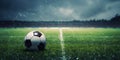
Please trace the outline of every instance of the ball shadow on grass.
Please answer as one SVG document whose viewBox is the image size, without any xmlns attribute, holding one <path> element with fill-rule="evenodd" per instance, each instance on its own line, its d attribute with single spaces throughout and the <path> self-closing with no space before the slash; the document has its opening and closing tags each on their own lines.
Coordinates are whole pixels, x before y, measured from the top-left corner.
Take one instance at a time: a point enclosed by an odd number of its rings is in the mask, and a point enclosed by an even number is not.
<svg viewBox="0 0 120 60">
<path fill-rule="evenodd" d="M 25 49 L 22 51 L 29 52 L 42 52 L 47 50 L 45 49 L 38 50 L 36 49 Z"/>
</svg>

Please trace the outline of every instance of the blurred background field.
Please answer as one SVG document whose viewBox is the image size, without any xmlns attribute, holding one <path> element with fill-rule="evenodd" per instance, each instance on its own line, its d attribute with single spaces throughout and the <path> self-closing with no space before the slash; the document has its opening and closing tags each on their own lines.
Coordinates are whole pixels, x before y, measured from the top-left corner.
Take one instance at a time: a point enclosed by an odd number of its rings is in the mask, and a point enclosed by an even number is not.
<svg viewBox="0 0 120 60">
<path fill-rule="evenodd" d="M 3 60 L 62 60 L 62 54 L 60 42 L 59 37 L 59 30 L 60 28 L 6 28 L 0 28 L 0 59 Z M 120 29 L 118 28 L 66 28 L 61 28 L 62 30 L 63 30 L 63 36 L 65 48 L 65 56 L 67 60 L 119 60 L 120 58 Z M 34 30 L 37 30 L 43 32 L 45 34 L 47 41 L 46 49 L 42 51 L 26 51 L 24 45 L 24 38 L 27 33 Z"/>
</svg>

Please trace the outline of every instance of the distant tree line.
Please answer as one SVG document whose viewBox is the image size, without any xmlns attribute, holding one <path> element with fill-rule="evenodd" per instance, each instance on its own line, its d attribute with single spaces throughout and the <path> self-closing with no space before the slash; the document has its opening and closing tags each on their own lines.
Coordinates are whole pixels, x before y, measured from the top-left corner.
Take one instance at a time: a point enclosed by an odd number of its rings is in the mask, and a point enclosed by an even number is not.
<svg viewBox="0 0 120 60">
<path fill-rule="evenodd" d="M 83 21 L 78 20 L 68 21 L 25 21 L 11 20 L 0 21 L 0 27 L 108 27 L 119 28 L 120 26 L 120 15 L 116 14 L 115 17 L 114 17 L 109 20 L 101 19 L 102 20 L 97 20 L 93 19 L 95 20 Z"/>
</svg>

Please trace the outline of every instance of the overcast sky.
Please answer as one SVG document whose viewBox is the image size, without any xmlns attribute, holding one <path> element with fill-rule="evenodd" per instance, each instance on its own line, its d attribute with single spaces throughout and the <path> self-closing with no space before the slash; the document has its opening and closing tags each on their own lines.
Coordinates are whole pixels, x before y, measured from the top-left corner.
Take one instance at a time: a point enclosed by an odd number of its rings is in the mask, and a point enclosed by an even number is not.
<svg viewBox="0 0 120 60">
<path fill-rule="evenodd" d="M 25 20 L 30 21 L 28 20 L 41 21 L 47 21 L 45 20 L 49 21 L 56 20 L 54 21 L 65 20 L 67 21 L 76 19 L 77 20 L 81 20 L 98 19 L 109 19 L 113 17 L 117 14 L 120 14 L 120 0 L 0 0 L 0 20 L 9 20 L 7 19 L 14 20 Z"/>
</svg>

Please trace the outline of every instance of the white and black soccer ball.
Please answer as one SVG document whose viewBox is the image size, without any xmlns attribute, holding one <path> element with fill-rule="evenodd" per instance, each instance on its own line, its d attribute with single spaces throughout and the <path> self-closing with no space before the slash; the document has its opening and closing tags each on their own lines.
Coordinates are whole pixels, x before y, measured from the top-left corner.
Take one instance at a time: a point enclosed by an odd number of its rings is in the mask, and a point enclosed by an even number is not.
<svg viewBox="0 0 120 60">
<path fill-rule="evenodd" d="M 32 31 L 28 33 L 25 37 L 24 42 L 26 49 L 31 50 L 41 50 L 45 49 L 46 44 L 46 40 L 45 36 L 42 32 L 36 31 Z"/>
</svg>

